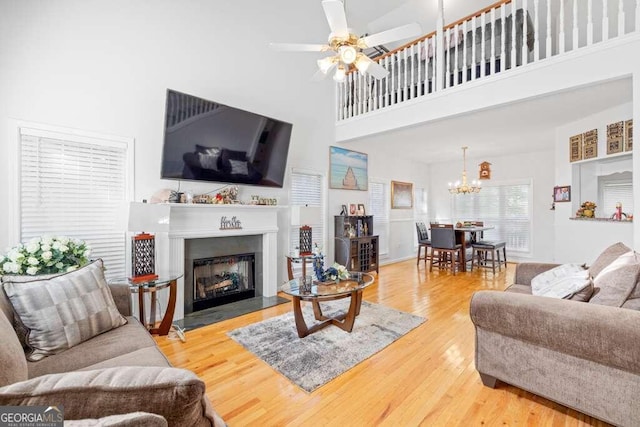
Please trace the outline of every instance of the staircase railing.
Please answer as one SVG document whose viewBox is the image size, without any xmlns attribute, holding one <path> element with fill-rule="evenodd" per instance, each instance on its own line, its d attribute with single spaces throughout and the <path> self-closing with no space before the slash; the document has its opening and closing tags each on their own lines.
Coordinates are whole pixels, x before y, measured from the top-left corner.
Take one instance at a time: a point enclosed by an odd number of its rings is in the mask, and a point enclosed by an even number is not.
<svg viewBox="0 0 640 427">
<path fill-rule="evenodd" d="M 341 121 L 400 104 L 444 90 L 509 71 L 526 65 L 638 31 L 640 22 L 640 0 L 502 0 L 459 20 L 444 26 L 443 0 L 439 0 L 439 14 L 435 31 L 376 58 L 377 62 L 390 72 L 386 78 L 379 80 L 355 70 L 349 73 L 344 83 L 336 85 L 337 120 Z"/>
</svg>

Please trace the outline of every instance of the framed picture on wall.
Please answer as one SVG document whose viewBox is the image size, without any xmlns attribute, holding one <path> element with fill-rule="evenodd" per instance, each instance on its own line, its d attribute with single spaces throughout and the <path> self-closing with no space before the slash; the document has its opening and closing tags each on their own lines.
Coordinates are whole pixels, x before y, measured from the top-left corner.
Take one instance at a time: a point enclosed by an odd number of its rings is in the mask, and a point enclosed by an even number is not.
<svg viewBox="0 0 640 427">
<path fill-rule="evenodd" d="M 575 135 L 569 138 L 570 154 L 570 162 L 573 162 L 577 161 L 582 160 L 582 150 L 583 134 Z"/>
<path fill-rule="evenodd" d="M 607 125 L 607 154 L 613 154 L 622 152 L 624 148 L 624 121 L 621 121 Z"/>
<path fill-rule="evenodd" d="M 571 200 L 571 186 L 558 186 L 554 187 L 554 202 L 570 202 Z"/>
<path fill-rule="evenodd" d="M 368 191 L 368 154 L 349 150 L 339 147 L 330 146 L 330 167 L 329 188 L 334 189 L 357 190 Z"/>
<path fill-rule="evenodd" d="M 391 181 L 391 209 L 411 209 L 413 206 L 413 184 L 404 182 Z"/>
<path fill-rule="evenodd" d="M 596 158 L 598 155 L 597 145 L 598 141 L 598 129 L 594 129 L 584 133 L 583 138 L 583 158 L 585 159 Z"/>
</svg>

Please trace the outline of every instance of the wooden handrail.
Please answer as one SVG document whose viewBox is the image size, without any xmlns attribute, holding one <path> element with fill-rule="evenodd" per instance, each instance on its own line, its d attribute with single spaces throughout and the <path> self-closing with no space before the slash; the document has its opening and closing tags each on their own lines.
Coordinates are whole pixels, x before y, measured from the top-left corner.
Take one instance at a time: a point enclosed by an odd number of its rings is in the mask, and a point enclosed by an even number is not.
<svg viewBox="0 0 640 427">
<path fill-rule="evenodd" d="M 487 12 L 499 7 L 504 4 L 509 4 L 514 0 L 501 0 L 480 10 L 445 26 L 443 30 L 445 31 L 458 25 L 464 22 L 480 16 Z M 418 43 L 431 37 L 436 34 L 436 30 L 417 39 L 411 41 L 393 50 L 372 59 L 378 62 L 388 56 L 390 56 L 406 48 Z"/>
<path fill-rule="evenodd" d="M 375 61 L 379 61 L 383 59 L 388 56 L 390 56 L 406 48 L 418 43 L 431 37 L 435 35 L 437 31 L 432 31 L 432 32 L 420 37 L 420 38 L 411 41 L 393 50 L 381 55 L 374 58 L 372 59 Z"/>
<path fill-rule="evenodd" d="M 504 4 L 508 4 L 512 2 L 512 0 L 502 0 L 486 7 L 481 10 L 471 14 L 452 23 L 445 26 L 444 29 L 445 31 L 456 26 L 472 19 L 475 17 L 479 17 L 483 15 L 483 14 L 492 10 L 499 7 Z"/>
</svg>

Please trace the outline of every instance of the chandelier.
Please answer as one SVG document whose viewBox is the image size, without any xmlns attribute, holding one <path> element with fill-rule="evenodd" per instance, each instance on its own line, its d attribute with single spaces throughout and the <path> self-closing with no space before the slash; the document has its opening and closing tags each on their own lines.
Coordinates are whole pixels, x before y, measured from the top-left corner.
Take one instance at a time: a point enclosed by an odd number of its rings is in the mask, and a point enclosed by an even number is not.
<svg viewBox="0 0 640 427">
<path fill-rule="evenodd" d="M 450 194 L 458 194 L 479 193 L 481 189 L 481 182 L 476 180 L 472 180 L 470 186 L 467 181 L 466 166 L 466 150 L 468 149 L 467 145 L 462 147 L 463 153 L 463 164 L 462 181 L 457 181 L 454 183 L 448 182 L 449 190 Z"/>
</svg>

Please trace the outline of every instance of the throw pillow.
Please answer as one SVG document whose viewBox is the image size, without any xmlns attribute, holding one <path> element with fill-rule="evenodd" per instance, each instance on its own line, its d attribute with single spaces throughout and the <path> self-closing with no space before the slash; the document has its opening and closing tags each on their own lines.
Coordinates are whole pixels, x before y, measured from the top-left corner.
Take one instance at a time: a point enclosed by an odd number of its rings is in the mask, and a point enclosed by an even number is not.
<svg viewBox="0 0 640 427">
<path fill-rule="evenodd" d="M 28 330 L 26 341 L 30 349 L 27 354 L 27 359 L 34 361 L 40 360 L 48 355 L 55 354 L 72 347 L 97 335 L 125 324 L 126 320 L 118 311 L 104 276 L 102 260 L 97 260 L 75 271 L 44 280 L 33 279 L 34 281 L 21 283 L 9 281 L 3 283 L 4 290 L 12 305 L 19 320 Z"/>
<path fill-rule="evenodd" d="M 231 174 L 249 175 L 248 174 L 248 165 L 246 161 L 229 160 L 229 162 L 231 166 Z"/>
<path fill-rule="evenodd" d="M 631 250 L 631 251 L 625 253 L 616 258 L 616 259 L 607 266 L 602 269 L 598 275 L 594 277 L 594 283 L 598 286 L 598 282 L 599 278 L 626 265 L 639 264 L 640 260 L 637 255 L 635 251 Z"/>
<path fill-rule="evenodd" d="M 551 297 L 556 298 L 564 298 L 569 297 L 589 287 L 591 282 L 588 276 L 588 272 L 582 266 L 575 264 L 564 264 L 544 272 L 534 277 L 531 281 L 532 294 L 534 295 Z"/>
<path fill-rule="evenodd" d="M 196 144 L 196 148 L 195 153 L 202 154 L 210 155 L 219 156 L 221 151 L 221 148 L 217 147 L 209 147 Z"/>
<path fill-rule="evenodd" d="M 622 243 L 618 242 L 610 246 L 602 252 L 594 262 L 589 268 L 589 272 L 591 276 L 595 278 L 604 268 L 610 264 L 620 256 L 630 251 L 631 249 Z"/>
<path fill-rule="evenodd" d="M 198 157 L 201 168 L 211 170 L 218 171 L 218 163 L 219 155 L 215 155 L 200 153 L 198 153 Z"/>
<path fill-rule="evenodd" d="M 616 269 L 598 275 L 594 280 L 594 284 L 599 290 L 591 299 L 588 303 L 618 307 L 622 307 L 631 294 L 637 282 L 640 275 L 640 264 L 625 264 Z"/>
</svg>

